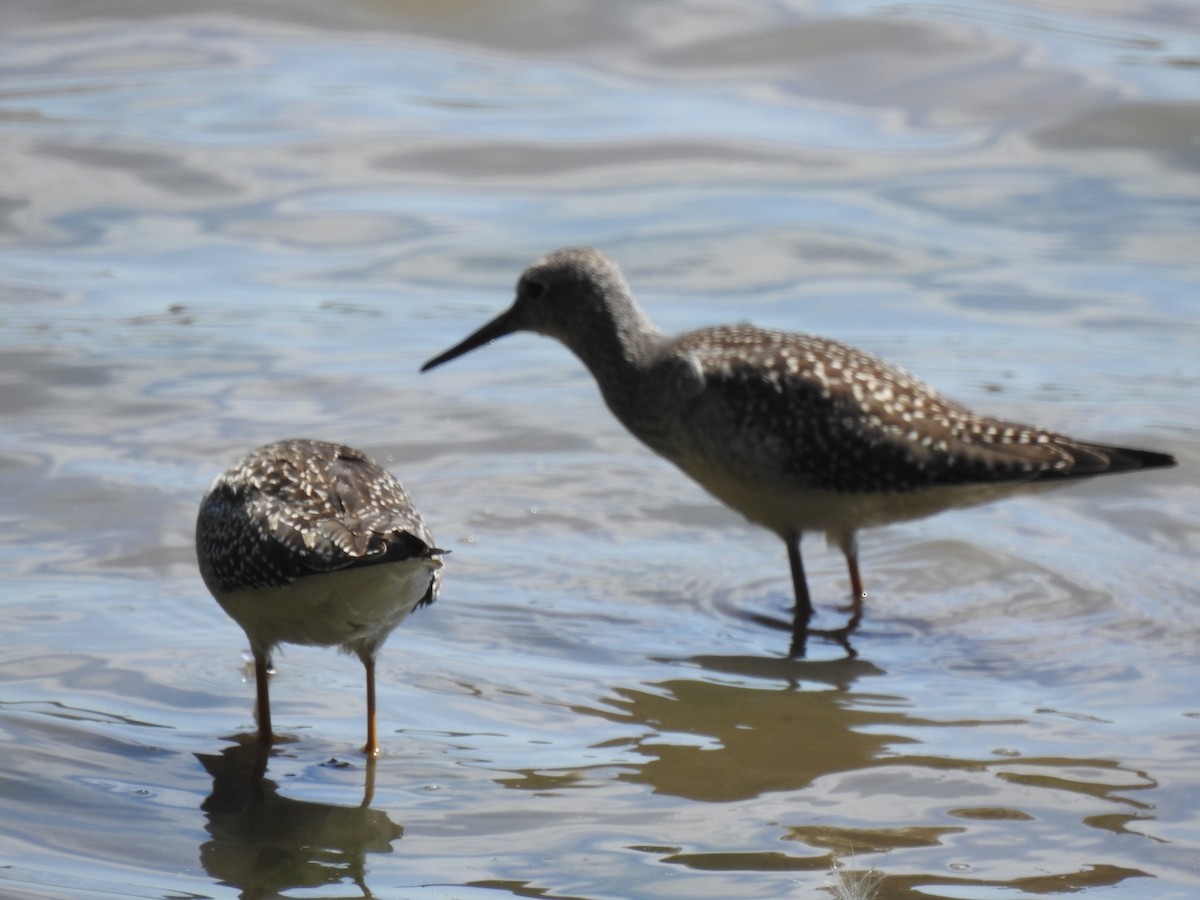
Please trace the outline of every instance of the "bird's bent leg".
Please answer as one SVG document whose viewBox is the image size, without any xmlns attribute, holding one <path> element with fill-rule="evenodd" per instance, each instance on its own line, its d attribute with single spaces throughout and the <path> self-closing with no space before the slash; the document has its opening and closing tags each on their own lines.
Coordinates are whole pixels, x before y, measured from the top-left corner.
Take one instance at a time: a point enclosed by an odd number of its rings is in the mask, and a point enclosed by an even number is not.
<svg viewBox="0 0 1200 900">
<path fill-rule="evenodd" d="M 840 607 L 840 611 L 851 613 L 850 621 L 846 627 L 851 630 L 857 627 L 863 615 L 866 592 L 863 586 L 858 563 L 858 549 L 856 535 L 851 532 L 836 536 L 836 541 L 846 560 L 851 586 L 852 599 L 849 605 Z"/>
<path fill-rule="evenodd" d="M 849 609 L 853 614 L 853 619 L 857 622 L 862 616 L 864 606 L 863 602 L 866 597 L 866 592 L 863 586 L 856 555 L 848 555 L 846 559 L 852 588 L 852 601 Z"/>
</svg>

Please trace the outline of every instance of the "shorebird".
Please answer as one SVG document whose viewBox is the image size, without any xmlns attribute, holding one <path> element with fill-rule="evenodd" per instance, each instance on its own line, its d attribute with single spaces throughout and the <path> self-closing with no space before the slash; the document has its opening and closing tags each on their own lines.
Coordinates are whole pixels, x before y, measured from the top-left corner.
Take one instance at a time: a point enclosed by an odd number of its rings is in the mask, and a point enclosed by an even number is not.
<svg viewBox="0 0 1200 900">
<path fill-rule="evenodd" d="M 196 528 L 196 547 L 202 579 L 219 604 L 245 631 L 254 658 L 259 742 L 268 747 L 272 741 L 268 680 L 273 650 L 282 643 L 336 647 L 359 656 L 366 673 L 367 739 L 363 752 L 376 757 L 375 655 L 391 631 L 416 608 L 435 602 L 441 577 L 442 554 L 400 482 L 355 448 L 320 441 L 297 439 L 270 443 L 253 451 L 216 479 L 201 502 Z"/>
<path fill-rule="evenodd" d="M 591 372 L 609 409 L 634 436 L 689 475 L 717 499 L 786 542 L 794 592 L 792 655 L 801 655 L 813 610 L 799 546 L 803 532 L 820 531 L 845 555 L 852 590 L 851 617 L 842 637 L 859 624 L 865 594 L 858 566 L 857 532 L 864 528 L 918 518 L 1088 476 L 1173 465 L 1167 454 L 1079 441 L 1060 434 L 975 413 L 884 360 L 831 339 L 740 325 L 715 326 L 667 337 L 648 320 L 616 264 L 593 248 L 569 248 L 550 254 L 527 268 L 518 281 L 513 306 L 454 346 L 423 364 L 424 372 L 507 334 L 526 331 L 555 338 L 573 352 Z"/>
</svg>

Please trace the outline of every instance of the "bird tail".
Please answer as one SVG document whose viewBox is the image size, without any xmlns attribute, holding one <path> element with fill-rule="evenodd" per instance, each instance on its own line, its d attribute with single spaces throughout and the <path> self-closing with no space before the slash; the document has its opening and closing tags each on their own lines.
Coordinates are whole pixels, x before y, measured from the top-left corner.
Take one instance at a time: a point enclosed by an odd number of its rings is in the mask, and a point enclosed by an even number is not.
<svg viewBox="0 0 1200 900">
<path fill-rule="evenodd" d="M 1178 462 L 1173 456 L 1159 452 L 1101 444 L 1081 443 L 1072 443 L 1067 449 L 1074 458 L 1074 463 L 1067 474 L 1071 476 L 1084 476 L 1104 474 L 1114 474 L 1131 471 L 1174 466 Z"/>
</svg>

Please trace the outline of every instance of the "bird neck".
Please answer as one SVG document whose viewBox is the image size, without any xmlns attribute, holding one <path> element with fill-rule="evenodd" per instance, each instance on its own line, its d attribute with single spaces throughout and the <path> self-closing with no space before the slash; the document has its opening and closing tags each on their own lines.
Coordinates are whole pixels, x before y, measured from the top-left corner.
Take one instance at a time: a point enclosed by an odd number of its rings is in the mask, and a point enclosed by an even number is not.
<svg viewBox="0 0 1200 900">
<path fill-rule="evenodd" d="M 663 339 L 662 334 L 630 296 L 608 297 L 608 302 L 595 308 L 586 327 L 575 329 L 560 339 L 581 361 L 594 377 L 610 407 L 616 411 L 622 400 L 634 387 Z"/>
</svg>

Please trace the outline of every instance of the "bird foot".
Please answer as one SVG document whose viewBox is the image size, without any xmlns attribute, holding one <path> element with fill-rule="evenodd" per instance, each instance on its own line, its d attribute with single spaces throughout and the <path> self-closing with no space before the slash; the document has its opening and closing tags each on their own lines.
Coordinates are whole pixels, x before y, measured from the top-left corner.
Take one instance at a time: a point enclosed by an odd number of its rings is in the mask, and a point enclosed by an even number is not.
<svg viewBox="0 0 1200 900">
<path fill-rule="evenodd" d="M 805 637 L 813 636 L 818 637 L 839 645 L 846 653 L 849 658 L 857 658 L 857 652 L 850 642 L 850 637 L 858 627 L 858 619 L 852 619 L 847 625 L 836 629 L 806 629 Z M 793 640 L 793 649 L 801 642 Z M 793 652 L 792 656 L 803 656 L 803 651 L 798 654 Z"/>
<path fill-rule="evenodd" d="M 835 607 L 836 611 L 841 613 L 852 614 L 855 619 L 861 619 L 863 612 L 865 598 L 867 593 L 863 592 L 855 598 L 849 603 Z"/>
<path fill-rule="evenodd" d="M 792 630 L 793 626 L 791 622 L 772 616 L 766 614 L 750 612 L 752 613 L 744 613 L 743 616 L 753 623 L 777 630 L 788 631 Z"/>
<path fill-rule="evenodd" d="M 793 632 L 793 639 L 788 656 L 794 658 L 803 658 L 805 654 L 807 637 L 816 637 L 838 644 L 844 649 L 849 657 L 853 658 L 858 655 L 849 641 L 850 636 L 856 631 L 861 622 L 861 611 L 851 617 L 844 626 L 834 629 L 818 629 L 805 627 L 797 630 L 794 623 L 772 616 L 760 613 L 745 613 L 746 618 L 757 624 L 774 629 Z"/>
</svg>

